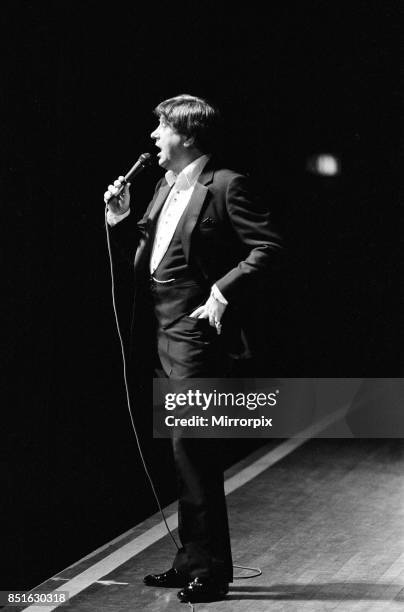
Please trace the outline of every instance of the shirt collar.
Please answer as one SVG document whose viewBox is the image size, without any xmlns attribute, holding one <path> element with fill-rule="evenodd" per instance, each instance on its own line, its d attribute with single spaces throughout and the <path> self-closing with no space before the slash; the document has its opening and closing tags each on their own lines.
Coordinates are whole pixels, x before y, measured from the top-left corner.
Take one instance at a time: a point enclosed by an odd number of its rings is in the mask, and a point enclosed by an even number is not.
<svg viewBox="0 0 404 612">
<path fill-rule="evenodd" d="M 182 190 L 192 187 L 198 179 L 204 167 L 211 156 L 205 154 L 194 160 L 181 171 L 178 175 L 170 170 L 166 172 L 165 179 L 170 187 L 176 184 L 177 188 Z"/>
</svg>

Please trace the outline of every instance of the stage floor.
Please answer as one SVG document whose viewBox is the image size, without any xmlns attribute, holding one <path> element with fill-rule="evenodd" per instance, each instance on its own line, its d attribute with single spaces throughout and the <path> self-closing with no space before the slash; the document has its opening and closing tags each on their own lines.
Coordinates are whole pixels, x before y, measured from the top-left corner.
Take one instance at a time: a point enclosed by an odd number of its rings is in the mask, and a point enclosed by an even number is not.
<svg viewBox="0 0 404 612">
<path fill-rule="evenodd" d="M 262 575 L 255 578 L 234 580 L 225 601 L 193 604 L 195 612 L 301 612 L 305 611 L 378 612 L 404 609 L 404 440 L 319 439 L 321 440 L 272 442 L 226 472 L 229 512 L 234 564 L 262 569 Z M 68 612 L 174 612 L 190 610 L 191 606 L 179 602 L 176 597 L 177 589 L 160 589 L 143 586 L 142 579 L 146 573 L 163 571 L 169 568 L 174 554 L 174 546 L 158 515 L 152 517 L 47 581 L 36 589 L 40 591 L 68 590 L 71 597 L 69 604 L 55 609 Z M 176 526 L 176 508 L 174 503 L 165 510 L 171 526 Z M 30 612 L 50 612 L 55 607 L 31 606 L 24 608 Z M 235 569 L 235 575 L 247 575 L 247 570 Z"/>
</svg>

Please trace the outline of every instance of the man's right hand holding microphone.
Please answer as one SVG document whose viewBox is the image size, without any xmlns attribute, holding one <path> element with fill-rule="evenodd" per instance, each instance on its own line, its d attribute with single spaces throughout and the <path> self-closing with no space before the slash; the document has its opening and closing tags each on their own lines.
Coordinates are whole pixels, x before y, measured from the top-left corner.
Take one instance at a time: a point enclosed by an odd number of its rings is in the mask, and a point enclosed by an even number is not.
<svg viewBox="0 0 404 612">
<path fill-rule="evenodd" d="M 130 183 L 125 183 L 124 176 L 119 176 L 118 179 L 108 186 L 108 190 L 104 194 L 104 201 L 107 205 L 110 212 L 114 215 L 120 216 L 128 212 L 130 205 Z M 121 189 L 123 184 L 125 186 Z"/>
</svg>

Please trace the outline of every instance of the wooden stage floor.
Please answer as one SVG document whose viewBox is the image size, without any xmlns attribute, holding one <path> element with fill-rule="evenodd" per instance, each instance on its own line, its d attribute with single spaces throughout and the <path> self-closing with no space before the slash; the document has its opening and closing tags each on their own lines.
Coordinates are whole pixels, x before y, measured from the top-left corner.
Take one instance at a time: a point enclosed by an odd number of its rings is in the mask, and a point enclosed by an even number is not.
<svg viewBox="0 0 404 612">
<path fill-rule="evenodd" d="M 404 609 L 404 440 L 378 440 L 322 439 L 308 441 L 294 447 L 287 443 L 271 443 L 228 471 L 228 504 L 235 565 L 261 567 L 262 575 L 256 578 L 235 580 L 225 601 L 194 605 L 194 612 L 314 612 L 327 611 L 350 612 L 379 612 Z M 174 552 L 173 542 L 162 530 L 160 516 L 156 515 L 44 583 L 37 590 L 65 589 L 75 594 L 67 605 L 57 608 L 62 612 L 174 612 L 190 610 L 191 606 L 178 602 L 175 589 L 160 589 L 143 586 L 142 579 L 146 573 L 169 569 Z M 46 612 L 55 608 L 28 606 L 29 612 Z M 166 509 L 175 525 L 175 504 Z M 244 570 L 236 570 L 236 575 L 248 573 Z"/>
</svg>

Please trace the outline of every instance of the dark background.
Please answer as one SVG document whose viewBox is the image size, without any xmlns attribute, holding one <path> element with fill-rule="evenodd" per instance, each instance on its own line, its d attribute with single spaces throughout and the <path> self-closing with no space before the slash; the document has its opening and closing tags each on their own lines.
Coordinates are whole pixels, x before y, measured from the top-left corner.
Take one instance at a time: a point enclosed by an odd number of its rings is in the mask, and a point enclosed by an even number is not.
<svg viewBox="0 0 404 612">
<path fill-rule="evenodd" d="M 300 3 L 229 4 L 217 2 L 135 3 L 61 2 L 2 2 L 2 61 L 1 177 L 3 248 L 2 351 L 4 366 L 2 461 L 3 551 L 2 589 L 29 589 L 156 510 L 141 467 L 125 407 L 119 350 L 111 306 L 109 271 L 103 223 L 103 193 L 111 180 L 128 169 L 142 151 L 152 150 L 149 135 L 156 124 L 151 109 L 164 98 L 184 92 L 209 97 L 221 107 L 227 123 L 225 150 L 228 165 L 250 174 L 283 231 L 287 246 L 287 268 L 258 305 L 267 323 L 251 329 L 262 340 L 256 361 L 246 367 L 257 376 L 400 377 L 399 346 L 398 138 L 399 134 L 398 3 L 390 1 L 307 1 Z M 317 177 L 306 171 L 308 155 L 328 152 L 340 157 L 343 172 L 336 178 Z M 149 450 L 164 504 L 176 497 L 169 455 L 164 472 Z M 136 180 L 137 206 L 146 206 L 160 171 L 154 168 Z M 125 323 L 130 296 L 130 270 L 119 268 L 116 273 L 126 288 L 120 292 L 121 317 Z M 227 448 L 227 465 L 254 447 L 252 441 L 242 441 Z"/>
</svg>

